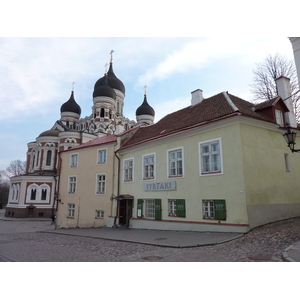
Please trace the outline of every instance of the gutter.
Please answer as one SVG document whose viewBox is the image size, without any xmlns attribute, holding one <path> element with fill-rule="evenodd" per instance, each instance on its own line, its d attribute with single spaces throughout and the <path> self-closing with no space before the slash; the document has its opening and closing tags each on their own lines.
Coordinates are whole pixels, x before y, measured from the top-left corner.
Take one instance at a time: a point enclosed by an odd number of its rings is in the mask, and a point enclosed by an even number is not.
<svg viewBox="0 0 300 300">
<path fill-rule="evenodd" d="M 120 159 L 117 154 L 117 153 L 119 150 L 119 149 L 115 151 L 114 154 L 118 161 L 118 165 L 117 178 L 117 197 L 120 193 Z M 117 226 L 116 222 L 118 214 L 119 208 L 119 200 L 117 200 L 117 204 L 116 213 L 114 220 L 113 228 L 117 228 Z"/>
</svg>

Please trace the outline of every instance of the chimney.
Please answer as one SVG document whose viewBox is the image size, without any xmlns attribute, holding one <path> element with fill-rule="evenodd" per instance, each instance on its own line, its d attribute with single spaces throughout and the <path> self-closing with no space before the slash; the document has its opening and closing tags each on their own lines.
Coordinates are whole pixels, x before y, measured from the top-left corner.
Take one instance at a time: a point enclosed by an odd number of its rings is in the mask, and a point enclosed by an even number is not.
<svg viewBox="0 0 300 300">
<path fill-rule="evenodd" d="M 290 126 L 295 128 L 297 127 L 297 123 L 296 118 L 293 107 L 292 97 L 291 96 L 291 92 L 290 79 L 286 77 L 282 76 L 281 76 L 275 80 L 277 88 L 278 94 L 284 101 L 284 102 L 289 110 L 290 111 L 285 113 L 286 121 L 286 122 L 290 124 Z"/>
<path fill-rule="evenodd" d="M 191 91 L 192 96 L 191 103 L 192 106 L 197 104 L 199 103 L 204 99 L 202 93 L 203 91 L 200 89 L 198 89 L 196 90 L 192 92 Z"/>
</svg>

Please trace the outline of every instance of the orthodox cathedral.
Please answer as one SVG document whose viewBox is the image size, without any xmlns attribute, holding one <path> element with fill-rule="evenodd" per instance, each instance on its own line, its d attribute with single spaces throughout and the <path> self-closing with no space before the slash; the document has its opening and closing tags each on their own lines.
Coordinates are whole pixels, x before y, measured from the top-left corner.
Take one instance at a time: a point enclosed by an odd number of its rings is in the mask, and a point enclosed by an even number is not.
<svg viewBox="0 0 300 300">
<path fill-rule="evenodd" d="M 138 125 L 142 124 L 149 125 L 153 124 L 155 113 L 153 108 L 148 104 L 146 94 L 144 96 L 144 100 L 142 104 L 136 111 L 136 121 L 130 120 L 123 116 L 123 112 L 125 93 L 125 87 L 122 81 L 118 79 L 113 70 L 112 55 L 113 51 L 110 52 L 111 57 L 108 71 L 101 78 L 96 81 L 92 95 L 93 99 L 92 114 L 81 119 L 81 108 L 75 100 L 73 87 L 69 100 L 62 104 L 60 111 L 60 119 L 56 121 L 52 128 L 41 133 L 34 142 L 29 142 L 26 160 L 26 170 L 24 175 L 11 178 L 9 200 L 6 209 L 5 216 L 12 217 L 50 217 L 55 213 L 57 196 L 58 180 L 58 172 L 60 164 L 60 152 L 106 135 L 117 135 L 129 130 Z"/>
</svg>

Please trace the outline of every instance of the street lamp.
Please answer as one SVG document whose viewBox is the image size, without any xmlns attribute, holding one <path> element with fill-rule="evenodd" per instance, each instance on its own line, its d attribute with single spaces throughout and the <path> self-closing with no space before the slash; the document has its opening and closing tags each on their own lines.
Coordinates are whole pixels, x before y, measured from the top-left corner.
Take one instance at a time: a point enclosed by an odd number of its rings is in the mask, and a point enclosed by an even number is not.
<svg viewBox="0 0 300 300">
<path fill-rule="evenodd" d="M 292 128 L 288 125 L 289 126 L 285 126 L 287 127 L 287 131 L 283 136 L 285 139 L 288 145 L 288 146 L 292 152 L 300 152 L 300 149 L 294 149 L 296 137 L 296 132 L 291 131 L 290 128 Z"/>
</svg>

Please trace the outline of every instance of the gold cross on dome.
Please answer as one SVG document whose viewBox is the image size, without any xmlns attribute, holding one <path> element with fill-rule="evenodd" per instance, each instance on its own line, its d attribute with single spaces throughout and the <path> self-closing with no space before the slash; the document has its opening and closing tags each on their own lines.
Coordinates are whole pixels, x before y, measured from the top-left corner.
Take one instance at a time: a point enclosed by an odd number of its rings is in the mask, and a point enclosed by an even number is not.
<svg viewBox="0 0 300 300">
<path fill-rule="evenodd" d="M 107 68 L 109 64 L 107 63 L 104 65 L 105 69 L 105 75 L 107 72 Z"/>
<path fill-rule="evenodd" d="M 110 53 L 109 53 L 111 56 L 110 62 L 112 62 L 113 56 L 114 49 L 113 51 L 112 49 Z"/>
<path fill-rule="evenodd" d="M 144 87 L 144 92 L 146 95 L 146 90 L 147 86 L 146 84 Z"/>
<path fill-rule="evenodd" d="M 72 92 L 74 92 L 74 88 L 75 82 L 73 80 L 72 85 Z"/>
</svg>

